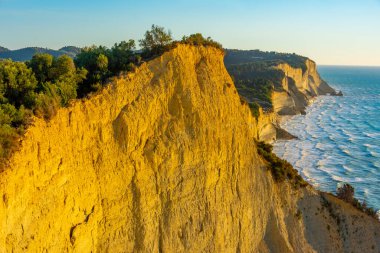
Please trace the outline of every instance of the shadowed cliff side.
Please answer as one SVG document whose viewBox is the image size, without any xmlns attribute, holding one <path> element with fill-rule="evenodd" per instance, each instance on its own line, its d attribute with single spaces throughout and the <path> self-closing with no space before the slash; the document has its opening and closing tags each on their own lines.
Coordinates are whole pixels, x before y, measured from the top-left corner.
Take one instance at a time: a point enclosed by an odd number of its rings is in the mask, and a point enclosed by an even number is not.
<svg viewBox="0 0 380 253">
<path fill-rule="evenodd" d="M 379 224 L 350 206 L 329 195 L 318 193 L 309 186 L 300 190 L 295 189 L 288 183 L 275 184 L 264 160 L 258 155 L 254 139 L 258 136 L 257 126 L 248 106 L 242 103 L 223 62 L 223 52 L 215 48 L 178 45 L 175 49 L 141 66 L 133 73 L 114 79 L 109 86 L 87 100 L 73 102 L 72 107 L 60 109 L 55 117 L 49 122 L 37 119 L 22 141 L 21 150 L 13 155 L 9 167 L 0 176 L 0 252 L 235 252 L 360 252 L 376 252 L 380 251 Z"/>
</svg>

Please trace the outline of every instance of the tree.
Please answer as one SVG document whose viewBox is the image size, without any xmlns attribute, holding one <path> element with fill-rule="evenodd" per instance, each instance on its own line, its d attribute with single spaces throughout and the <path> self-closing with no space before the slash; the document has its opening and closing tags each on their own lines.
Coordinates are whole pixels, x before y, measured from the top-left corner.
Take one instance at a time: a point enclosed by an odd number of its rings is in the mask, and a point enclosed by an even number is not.
<svg viewBox="0 0 380 253">
<path fill-rule="evenodd" d="M 77 68 L 87 70 L 87 78 L 79 85 L 78 90 L 78 96 L 83 97 L 93 91 L 95 91 L 99 89 L 110 75 L 110 71 L 108 69 L 109 61 L 111 53 L 110 50 L 105 47 L 101 46 L 94 46 L 88 47 L 82 49 L 81 53 L 76 56 L 75 61 Z"/>
<path fill-rule="evenodd" d="M 135 61 L 134 53 L 135 47 L 135 42 L 136 41 L 132 40 L 127 41 L 129 42 L 123 41 L 118 44 L 116 43 L 111 49 L 111 53 L 110 70 L 113 74 L 117 74 L 118 72 L 123 71 L 129 70 L 130 63 Z"/>
<path fill-rule="evenodd" d="M 152 25 L 151 30 L 146 32 L 143 39 L 139 40 L 139 44 L 142 49 L 143 49 L 145 55 L 149 56 L 153 56 L 159 54 L 160 54 L 165 51 L 166 47 L 172 42 L 172 35 L 170 31 L 166 31 L 163 27 Z"/>
<path fill-rule="evenodd" d="M 100 72 L 107 72 L 108 68 L 108 59 L 104 54 L 100 54 L 97 58 L 96 62 L 97 68 Z"/>
<path fill-rule="evenodd" d="M 52 66 L 53 62 L 53 56 L 49 54 L 43 53 L 45 54 L 36 54 L 34 55 L 29 63 L 27 63 L 34 73 L 39 83 L 44 83 L 42 82 L 48 81 L 49 75 L 49 71 Z"/>
<path fill-rule="evenodd" d="M 66 55 L 62 55 L 55 59 L 54 60 L 51 68 L 49 71 L 49 76 L 51 80 L 56 81 L 65 76 L 71 75 L 75 74 L 76 70 L 76 68 L 74 62 L 72 58 Z"/>
<path fill-rule="evenodd" d="M 201 33 L 197 33 L 189 36 L 185 36 L 183 37 L 181 42 L 186 44 L 195 45 L 212 46 L 217 48 L 222 49 L 222 45 L 219 43 L 211 39 L 211 37 L 206 38 L 205 39 Z"/>
<path fill-rule="evenodd" d="M 18 109 L 22 104 L 27 108 L 32 108 L 34 105 L 34 101 L 35 93 L 34 91 L 37 86 L 37 81 L 31 69 L 28 68 L 25 63 L 18 62 L 14 62 L 10 60 L 2 60 L 0 63 L 0 103 L 9 103 L 13 105 Z"/>
</svg>

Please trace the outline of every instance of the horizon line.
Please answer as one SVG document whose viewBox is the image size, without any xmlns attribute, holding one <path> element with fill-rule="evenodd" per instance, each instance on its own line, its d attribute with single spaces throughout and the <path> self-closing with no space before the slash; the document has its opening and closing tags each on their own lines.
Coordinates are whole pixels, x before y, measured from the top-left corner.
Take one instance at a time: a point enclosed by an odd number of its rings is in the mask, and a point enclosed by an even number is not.
<svg viewBox="0 0 380 253">
<path fill-rule="evenodd" d="M 380 67 L 380 65 L 362 65 L 346 64 L 317 64 L 317 66 L 336 67 L 373 67 L 375 68 Z"/>
</svg>

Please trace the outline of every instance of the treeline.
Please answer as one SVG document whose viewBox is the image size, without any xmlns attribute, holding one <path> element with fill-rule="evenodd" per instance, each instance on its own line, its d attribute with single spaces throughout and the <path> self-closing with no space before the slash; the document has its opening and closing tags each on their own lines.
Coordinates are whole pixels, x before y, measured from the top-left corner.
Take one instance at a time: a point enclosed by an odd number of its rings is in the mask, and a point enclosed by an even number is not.
<svg viewBox="0 0 380 253">
<path fill-rule="evenodd" d="M 18 140 L 30 123 L 33 115 L 42 118 L 49 119 L 56 114 L 58 108 L 67 106 L 71 100 L 85 97 L 91 93 L 97 91 L 107 84 L 107 79 L 124 71 L 131 71 L 143 62 L 158 56 L 175 47 L 178 43 L 216 47 L 222 49 L 221 45 L 210 38 L 205 38 L 200 34 L 194 34 L 184 38 L 180 41 L 174 41 L 171 32 L 161 27 L 153 25 L 139 42 L 142 51 L 136 51 L 136 42 L 132 40 L 117 43 L 112 47 L 96 46 L 86 47 L 73 59 L 66 55 L 57 57 L 44 53 L 34 55 L 30 61 L 24 62 L 16 62 L 9 60 L 0 60 L 0 170 L 3 168 L 12 152 L 18 148 Z"/>
<path fill-rule="evenodd" d="M 275 66 L 282 63 L 286 63 L 295 68 L 301 68 L 304 72 L 307 70 L 306 61 L 309 58 L 295 54 L 273 52 L 266 52 L 258 50 L 238 50 L 227 50 L 225 60 L 226 65 L 244 64 L 249 63 L 259 62 L 264 63 L 269 66 Z"/>
</svg>

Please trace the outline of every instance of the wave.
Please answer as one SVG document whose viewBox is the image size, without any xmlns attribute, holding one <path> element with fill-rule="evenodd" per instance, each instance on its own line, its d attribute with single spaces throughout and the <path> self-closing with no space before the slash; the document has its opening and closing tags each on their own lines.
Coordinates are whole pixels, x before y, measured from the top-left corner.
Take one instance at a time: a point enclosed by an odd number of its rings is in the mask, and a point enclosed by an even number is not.
<svg viewBox="0 0 380 253">
<path fill-rule="evenodd" d="M 358 198 L 370 197 L 371 203 L 375 208 L 380 209 L 380 188 L 377 187 L 380 183 L 380 75 L 378 84 L 366 83 L 363 76 L 350 80 L 345 80 L 339 85 L 346 96 L 340 97 L 318 97 L 313 104 L 307 108 L 307 115 L 292 117 L 282 125 L 286 130 L 300 137 L 299 139 L 275 144 L 275 152 L 282 158 L 286 159 L 298 169 L 303 177 L 309 182 L 323 191 L 335 191 L 338 184 L 342 182 L 348 182 L 355 187 Z M 360 85 L 354 82 L 360 79 Z"/>
</svg>

